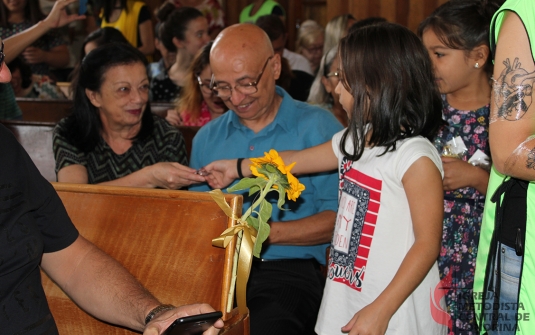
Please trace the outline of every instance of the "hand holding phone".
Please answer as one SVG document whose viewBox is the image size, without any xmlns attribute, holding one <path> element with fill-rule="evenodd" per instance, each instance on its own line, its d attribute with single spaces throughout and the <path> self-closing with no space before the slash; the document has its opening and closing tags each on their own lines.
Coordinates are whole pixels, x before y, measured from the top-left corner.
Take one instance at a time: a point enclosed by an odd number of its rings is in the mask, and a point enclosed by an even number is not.
<svg viewBox="0 0 535 335">
<path fill-rule="evenodd" d="M 218 319 L 222 317 L 222 312 L 217 311 L 215 312 L 207 313 L 180 318 L 176 319 L 161 335 L 199 335 L 210 328 Z"/>
</svg>

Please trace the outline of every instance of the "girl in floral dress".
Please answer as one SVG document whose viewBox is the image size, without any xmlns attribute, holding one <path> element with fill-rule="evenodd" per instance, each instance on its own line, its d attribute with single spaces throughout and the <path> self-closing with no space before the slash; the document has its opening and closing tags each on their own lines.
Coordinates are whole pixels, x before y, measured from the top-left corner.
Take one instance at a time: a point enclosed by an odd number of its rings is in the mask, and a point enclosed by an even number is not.
<svg viewBox="0 0 535 335">
<path fill-rule="evenodd" d="M 442 284 L 443 293 L 446 298 L 447 311 L 451 318 L 449 325 L 450 334 L 476 334 L 476 324 L 474 314 L 472 292 L 477 251 L 485 196 L 489 178 L 490 158 L 488 143 L 488 122 L 491 87 L 490 80 L 493 65 L 489 56 L 489 25 L 493 14 L 499 6 L 491 3 L 484 4 L 480 1 L 449 1 L 440 7 L 421 23 L 418 31 L 429 53 L 434 65 L 436 81 L 443 98 L 443 117 L 446 123 L 440 130 L 435 142 L 437 149 L 441 152 L 444 171 L 444 211 L 442 247 L 438 261 Z"/>
</svg>

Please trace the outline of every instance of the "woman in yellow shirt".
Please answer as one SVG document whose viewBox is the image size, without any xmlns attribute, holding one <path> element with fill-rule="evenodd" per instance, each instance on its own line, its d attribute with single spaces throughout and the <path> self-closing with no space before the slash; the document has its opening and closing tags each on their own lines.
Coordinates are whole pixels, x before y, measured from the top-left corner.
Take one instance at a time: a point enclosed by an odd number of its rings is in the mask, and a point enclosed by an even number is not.
<svg viewBox="0 0 535 335">
<path fill-rule="evenodd" d="M 111 1 L 104 1 L 101 16 L 102 22 L 100 27 L 113 27 L 121 31 L 127 40 L 135 47 L 147 56 L 152 56 L 154 49 L 154 35 L 150 10 L 144 1 L 132 0 L 116 0 L 115 2 Z"/>
</svg>

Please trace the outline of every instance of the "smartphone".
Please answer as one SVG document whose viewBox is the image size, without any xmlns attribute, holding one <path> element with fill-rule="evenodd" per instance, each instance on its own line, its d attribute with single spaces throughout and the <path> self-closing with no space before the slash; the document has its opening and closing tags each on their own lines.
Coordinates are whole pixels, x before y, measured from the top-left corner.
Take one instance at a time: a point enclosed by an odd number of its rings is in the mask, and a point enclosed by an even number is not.
<svg viewBox="0 0 535 335">
<path fill-rule="evenodd" d="M 199 335 L 210 328 L 218 319 L 222 317 L 222 312 L 218 311 L 214 312 L 190 316 L 176 319 L 161 335 Z"/>
<path fill-rule="evenodd" d="M 88 0 L 79 0 L 79 12 L 78 10 L 79 15 L 85 15 L 87 11 L 87 4 Z"/>
</svg>

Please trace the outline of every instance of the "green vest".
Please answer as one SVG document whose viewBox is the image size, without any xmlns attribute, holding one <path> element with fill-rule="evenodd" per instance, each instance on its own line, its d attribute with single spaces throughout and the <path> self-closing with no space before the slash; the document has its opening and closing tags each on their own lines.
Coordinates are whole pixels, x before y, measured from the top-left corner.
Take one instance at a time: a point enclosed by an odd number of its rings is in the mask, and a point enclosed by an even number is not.
<svg viewBox="0 0 535 335">
<path fill-rule="evenodd" d="M 266 0 L 261 6 L 255 15 L 250 16 L 251 9 L 252 11 L 253 4 L 251 4 L 246 7 L 241 11 L 240 16 L 239 23 L 255 23 L 258 18 L 265 15 L 270 15 L 275 7 L 278 6 L 282 8 L 276 1 L 270 0 Z"/>
<path fill-rule="evenodd" d="M 527 192 L 527 216 L 524 253 L 524 258 L 521 271 L 519 298 L 519 308 L 518 313 L 523 316 L 518 322 L 516 335 L 535 335 L 535 182 L 530 182 Z M 496 250 L 490 250 L 491 240 L 493 235 L 495 224 L 496 204 L 491 201 L 493 195 L 498 188 L 508 178 L 501 174 L 493 167 L 491 171 L 486 200 L 479 244 L 476 266 L 475 279 L 473 288 L 476 316 L 478 323 L 481 319 L 481 312 L 492 313 L 492 309 L 484 309 L 482 304 L 485 291 L 484 283 L 487 270 L 488 258 L 491 252 L 496 252 Z M 491 48 L 494 52 L 496 43 L 506 10 L 513 11 L 521 18 L 531 41 L 535 36 L 535 0 L 508 0 L 495 14 L 491 23 Z M 532 55 L 535 55 L 535 43 L 531 42 Z M 485 330 L 480 328 L 480 334 L 484 334 Z M 487 299 L 486 303 L 493 303 Z"/>
</svg>

